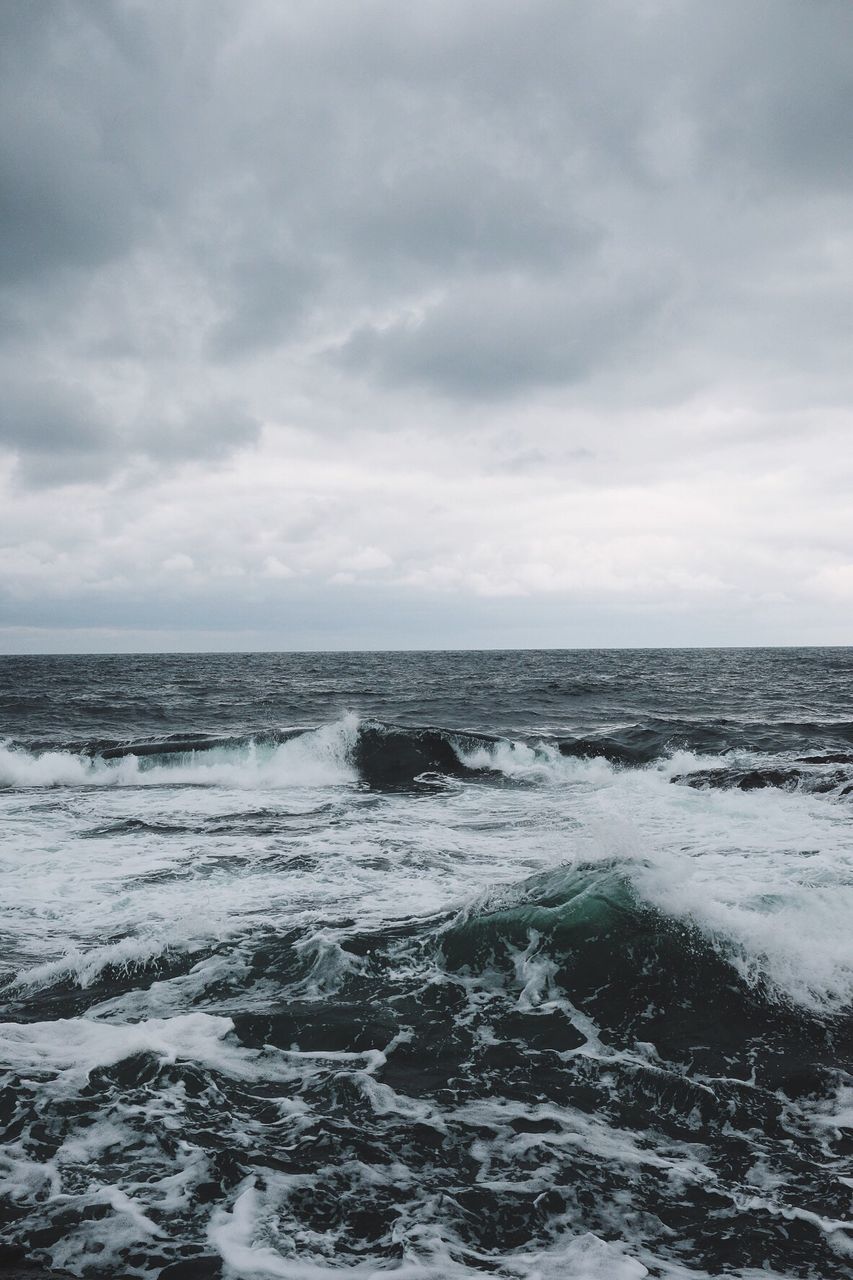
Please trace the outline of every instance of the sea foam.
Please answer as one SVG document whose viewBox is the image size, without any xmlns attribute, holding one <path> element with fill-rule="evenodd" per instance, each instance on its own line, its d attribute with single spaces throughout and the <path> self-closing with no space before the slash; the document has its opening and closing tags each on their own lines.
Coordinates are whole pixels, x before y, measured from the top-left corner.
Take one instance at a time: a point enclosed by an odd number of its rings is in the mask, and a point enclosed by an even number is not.
<svg viewBox="0 0 853 1280">
<path fill-rule="evenodd" d="M 57 750 L 33 752 L 20 747 L 0 746 L 0 786 L 23 788 L 33 787 L 202 785 L 241 788 L 317 787 L 352 784 L 358 775 L 350 762 L 353 744 L 358 733 L 358 717 L 350 715 L 337 722 L 304 733 L 276 745 L 249 743 L 183 752 L 168 752 L 166 743 L 162 755 L 137 756 L 131 753 L 114 760 Z"/>
</svg>

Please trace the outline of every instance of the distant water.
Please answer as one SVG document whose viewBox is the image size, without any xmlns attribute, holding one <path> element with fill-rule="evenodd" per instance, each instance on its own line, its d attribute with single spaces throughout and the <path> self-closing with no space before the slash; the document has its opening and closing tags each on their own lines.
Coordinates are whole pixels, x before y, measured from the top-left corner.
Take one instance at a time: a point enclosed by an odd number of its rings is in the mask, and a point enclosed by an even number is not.
<svg viewBox="0 0 853 1280">
<path fill-rule="evenodd" d="M 0 658 L 0 1275 L 28 1262 L 81 1277 L 160 1277 L 164 1280 L 314 1280 L 334 1276 L 440 1280 L 488 1275 L 527 1280 L 849 1278 L 853 1261 L 853 649 Z"/>
</svg>

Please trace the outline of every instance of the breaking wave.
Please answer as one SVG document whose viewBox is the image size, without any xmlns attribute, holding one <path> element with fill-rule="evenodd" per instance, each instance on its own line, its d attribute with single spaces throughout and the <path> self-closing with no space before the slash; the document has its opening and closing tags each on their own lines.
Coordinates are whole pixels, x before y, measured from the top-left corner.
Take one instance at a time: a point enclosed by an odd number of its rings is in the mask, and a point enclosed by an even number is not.
<svg viewBox="0 0 853 1280">
<path fill-rule="evenodd" d="M 694 727 L 690 735 L 629 727 L 617 738 L 558 740 L 501 738 L 477 732 L 425 727 L 406 727 L 359 719 L 350 713 L 338 721 L 313 729 L 295 728 L 230 738 L 178 735 L 156 740 L 123 742 L 103 740 L 68 744 L 0 744 L 0 787 L 74 786 L 205 785 L 263 788 L 348 785 L 359 781 L 378 790 L 407 787 L 426 777 L 469 778 L 480 773 L 520 781 L 559 783 L 584 776 L 583 770 L 641 767 L 668 764 L 693 766 L 685 771 L 672 770 L 672 781 L 696 788 L 715 788 L 805 790 L 842 796 L 853 794 L 853 752 L 838 751 L 797 755 L 789 742 L 785 760 L 770 762 L 740 741 L 743 736 Z M 849 725 L 833 725 L 833 733 L 847 740 Z"/>
<path fill-rule="evenodd" d="M 0 785 L 15 787 L 52 786 L 129 786 L 194 785 L 269 788 L 284 786 L 329 786 L 350 784 L 358 779 L 352 757 L 358 736 L 358 718 L 350 715 L 339 722 L 314 730 L 231 740 L 181 737 L 154 742 L 119 744 L 80 744 L 77 750 L 59 749 L 30 750 L 19 746 L 0 746 Z"/>
<path fill-rule="evenodd" d="M 51 746 L 34 749 L 15 744 L 0 746 L 0 785 L 9 787 L 66 786 L 202 785 L 260 787 L 345 785 L 360 781 L 371 787 L 391 790 L 413 784 L 422 776 L 467 777 L 477 772 L 504 772 L 510 775 L 537 761 L 536 768 L 552 769 L 561 759 L 556 746 L 531 747 L 476 733 L 463 733 L 431 728 L 406 728 L 361 720 L 352 714 L 317 729 L 295 729 L 235 739 L 180 736 L 148 742 L 75 744 L 70 749 Z"/>
</svg>

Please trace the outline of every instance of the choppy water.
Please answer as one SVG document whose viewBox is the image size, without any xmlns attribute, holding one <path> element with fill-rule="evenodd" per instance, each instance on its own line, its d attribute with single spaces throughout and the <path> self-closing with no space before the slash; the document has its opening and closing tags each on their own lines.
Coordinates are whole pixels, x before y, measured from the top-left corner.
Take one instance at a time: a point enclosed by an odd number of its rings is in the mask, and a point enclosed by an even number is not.
<svg viewBox="0 0 853 1280">
<path fill-rule="evenodd" d="M 817 650 L 218 656 L 0 659 L 0 1270 L 28 1262 L 75 1276 L 314 1280 L 331 1275 L 633 1280 L 643 1276 L 848 1277 L 853 1259 L 853 649 Z"/>
</svg>

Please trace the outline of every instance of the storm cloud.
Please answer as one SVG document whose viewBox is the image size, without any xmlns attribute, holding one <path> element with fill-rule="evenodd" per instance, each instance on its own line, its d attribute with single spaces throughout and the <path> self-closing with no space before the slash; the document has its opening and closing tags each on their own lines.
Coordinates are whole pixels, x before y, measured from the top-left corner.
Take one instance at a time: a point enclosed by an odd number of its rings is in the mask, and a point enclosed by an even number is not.
<svg viewBox="0 0 853 1280">
<path fill-rule="evenodd" d="M 6 0 L 0 29 L 0 647 L 276 646 L 846 642 L 853 596 L 853 368 L 848 349 L 853 316 L 853 10 L 846 0 L 634 0 L 431 3 L 186 0 L 167 6 L 141 0 Z"/>
</svg>

